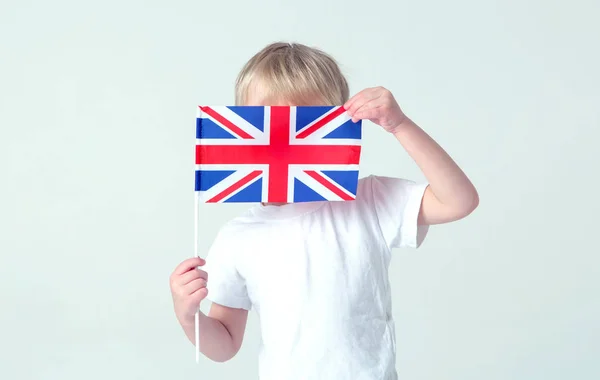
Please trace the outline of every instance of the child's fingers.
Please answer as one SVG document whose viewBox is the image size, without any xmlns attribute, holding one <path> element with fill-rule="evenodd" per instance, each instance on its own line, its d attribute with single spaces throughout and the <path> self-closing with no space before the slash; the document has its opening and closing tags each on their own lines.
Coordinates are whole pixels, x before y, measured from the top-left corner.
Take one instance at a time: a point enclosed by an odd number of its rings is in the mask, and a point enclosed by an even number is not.
<svg viewBox="0 0 600 380">
<path fill-rule="evenodd" d="M 362 94 L 363 93 L 358 93 L 350 98 L 343 106 L 346 110 L 349 110 L 356 101 Z"/>
<path fill-rule="evenodd" d="M 196 269 L 197 270 L 191 270 L 181 275 L 180 276 L 178 282 L 181 286 L 185 285 L 189 283 L 194 280 L 201 278 L 207 280 L 208 278 L 208 274 L 204 271 Z"/>
<path fill-rule="evenodd" d="M 199 290 L 206 287 L 208 282 L 204 279 L 200 278 L 191 282 L 184 287 L 184 293 L 188 295 L 190 295 Z"/>
<path fill-rule="evenodd" d="M 360 120 L 373 120 L 377 118 L 378 118 L 379 113 L 377 109 L 371 109 L 373 110 L 361 111 L 362 112 L 356 114 L 353 119 L 356 119 L 352 121 L 354 122 L 358 122 Z"/>
<path fill-rule="evenodd" d="M 356 99 L 350 103 L 350 107 L 346 108 L 349 115 L 353 117 L 356 112 L 367 104 L 376 99 L 380 96 L 374 91 L 370 91 L 368 92 L 364 92 L 358 95 Z"/>
<path fill-rule="evenodd" d="M 194 258 L 187 259 L 178 265 L 174 271 L 174 274 L 179 275 L 180 275 L 190 270 L 199 266 L 203 266 L 206 263 L 204 259 L 198 257 L 194 257 Z"/>
<path fill-rule="evenodd" d="M 348 113 L 348 114 L 352 115 L 360 105 L 363 101 L 362 100 L 364 96 L 365 95 L 361 92 L 354 96 L 347 102 L 344 105 L 344 107 Z"/>
<path fill-rule="evenodd" d="M 367 103 L 358 109 L 352 114 L 352 118 L 353 122 L 357 122 L 358 120 L 365 119 L 369 119 L 374 118 L 380 106 L 380 104 L 375 100 Z"/>
<path fill-rule="evenodd" d="M 350 109 L 356 101 L 363 97 L 364 96 L 368 89 L 366 89 L 357 93 L 351 97 L 350 98 L 343 106 L 346 110 Z"/>
<path fill-rule="evenodd" d="M 189 295 L 194 298 L 191 299 L 195 299 L 196 302 L 200 302 L 201 301 L 208 295 L 208 288 L 204 287 L 202 287 Z"/>
<path fill-rule="evenodd" d="M 191 270 L 179 276 L 177 282 L 180 286 L 184 286 L 191 282 L 192 281 L 201 278 L 200 273 L 196 270 Z"/>
<path fill-rule="evenodd" d="M 351 107 L 347 110 L 348 114 L 352 117 L 354 122 L 356 122 L 356 120 L 354 120 L 356 113 L 371 101 L 370 99 L 366 97 L 362 97 L 353 103 Z"/>
<path fill-rule="evenodd" d="M 359 92 L 352 97 L 344 104 L 344 108 L 348 111 L 352 110 L 352 112 L 356 111 L 357 107 L 361 107 L 359 105 L 364 103 L 370 99 L 370 94 L 372 94 L 373 90 L 374 89 L 368 88 Z"/>
</svg>

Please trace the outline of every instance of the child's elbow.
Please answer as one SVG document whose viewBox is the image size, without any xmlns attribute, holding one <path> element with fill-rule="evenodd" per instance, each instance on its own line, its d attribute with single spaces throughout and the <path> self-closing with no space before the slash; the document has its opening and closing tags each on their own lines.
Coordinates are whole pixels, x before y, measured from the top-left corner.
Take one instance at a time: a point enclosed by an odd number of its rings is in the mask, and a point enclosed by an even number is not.
<svg viewBox="0 0 600 380">
<path fill-rule="evenodd" d="M 232 357 L 214 357 L 210 359 L 213 360 L 211 361 L 218 363 L 224 363 L 232 359 Z"/>
<path fill-rule="evenodd" d="M 232 359 L 235 355 L 235 352 L 234 354 L 222 355 L 209 357 L 214 362 L 220 363 L 224 363 Z"/>
<path fill-rule="evenodd" d="M 217 354 L 211 356 L 210 359 L 214 362 L 220 363 L 224 363 L 234 358 L 239 351 L 241 347 L 241 345 L 237 344 L 227 350 L 223 351 L 222 351 Z"/>
<path fill-rule="evenodd" d="M 472 192 L 465 202 L 464 203 L 461 211 L 461 217 L 463 218 L 469 215 L 475 211 L 479 205 L 479 201 L 480 201 L 478 192 L 474 187 L 472 191 Z"/>
</svg>

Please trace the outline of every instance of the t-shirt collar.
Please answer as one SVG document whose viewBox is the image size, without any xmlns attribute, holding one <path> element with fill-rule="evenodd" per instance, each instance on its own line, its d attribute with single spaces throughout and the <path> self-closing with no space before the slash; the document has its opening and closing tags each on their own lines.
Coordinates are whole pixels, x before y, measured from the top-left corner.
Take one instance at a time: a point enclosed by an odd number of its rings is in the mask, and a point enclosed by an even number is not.
<svg viewBox="0 0 600 380">
<path fill-rule="evenodd" d="M 251 210 L 254 215 L 255 216 L 262 219 L 279 219 L 277 220 L 288 219 L 304 215 L 315 211 L 321 207 L 327 202 L 321 201 L 319 202 L 306 202 L 292 203 L 281 205 L 268 205 L 258 204 Z"/>
</svg>

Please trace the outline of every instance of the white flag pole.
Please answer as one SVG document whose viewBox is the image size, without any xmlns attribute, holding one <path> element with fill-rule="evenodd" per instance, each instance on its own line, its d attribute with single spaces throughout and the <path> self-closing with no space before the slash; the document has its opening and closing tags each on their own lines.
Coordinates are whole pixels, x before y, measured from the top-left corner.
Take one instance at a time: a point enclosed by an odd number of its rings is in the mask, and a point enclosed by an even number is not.
<svg viewBox="0 0 600 380">
<path fill-rule="evenodd" d="M 194 253 L 195 257 L 200 257 L 199 252 L 199 212 L 200 196 L 197 188 L 194 192 L 195 195 L 194 198 Z M 200 353 L 200 336 L 199 330 L 200 306 L 195 315 L 195 341 L 196 359 L 196 363 L 199 363 Z M 197 113 L 196 117 L 198 118 L 201 117 L 202 112 L 200 107 L 197 107 L 196 111 Z"/>
<path fill-rule="evenodd" d="M 196 257 L 200 257 L 199 254 L 199 195 L 198 191 L 195 191 L 194 208 L 194 253 Z M 200 353 L 200 344 L 199 327 L 200 309 L 198 309 L 195 315 L 195 338 L 196 358 L 196 362 L 199 363 Z"/>
</svg>

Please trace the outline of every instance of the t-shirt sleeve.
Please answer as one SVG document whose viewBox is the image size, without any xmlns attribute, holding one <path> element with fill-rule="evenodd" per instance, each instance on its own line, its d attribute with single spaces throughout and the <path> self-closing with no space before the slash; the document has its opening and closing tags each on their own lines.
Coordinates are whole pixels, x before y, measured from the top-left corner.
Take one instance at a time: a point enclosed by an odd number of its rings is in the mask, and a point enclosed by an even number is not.
<svg viewBox="0 0 600 380">
<path fill-rule="evenodd" d="M 229 236 L 221 230 L 217 236 L 206 257 L 206 263 L 203 269 L 207 272 L 208 276 L 207 286 L 208 292 L 207 299 L 214 303 L 229 307 L 250 310 L 251 304 L 244 279 L 239 273 L 236 266 L 236 257 L 240 254 L 233 243 L 235 236 Z"/>
<path fill-rule="evenodd" d="M 405 179 L 377 176 L 370 176 L 366 187 L 371 193 L 373 205 L 382 234 L 389 248 L 418 248 L 422 243 L 428 232 L 428 225 L 418 225 L 418 218 L 424 193 L 428 185 L 427 183 L 419 184 Z"/>
</svg>

